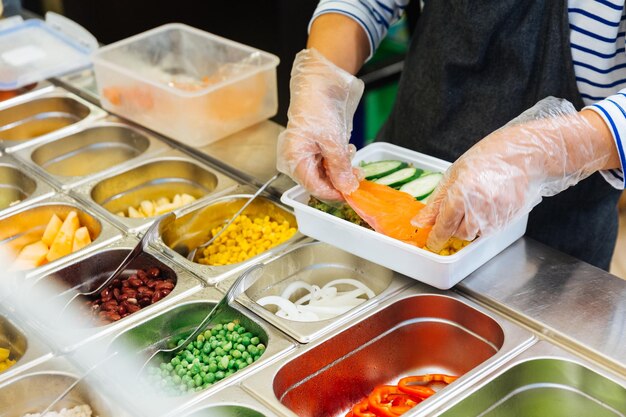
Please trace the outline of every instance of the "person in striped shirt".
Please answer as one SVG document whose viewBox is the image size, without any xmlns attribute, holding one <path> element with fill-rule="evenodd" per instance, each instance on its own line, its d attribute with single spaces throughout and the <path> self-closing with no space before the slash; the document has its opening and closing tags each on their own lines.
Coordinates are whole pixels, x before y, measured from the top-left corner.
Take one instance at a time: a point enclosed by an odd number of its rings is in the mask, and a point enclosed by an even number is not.
<svg viewBox="0 0 626 417">
<path fill-rule="evenodd" d="M 455 162 L 414 222 L 416 226 L 434 225 L 427 245 L 437 251 L 452 236 L 468 240 L 497 232 L 520 216 L 530 212 L 527 235 L 604 269 L 608 269 L 617 233 L 617 200 L 624 185 L 624 138 L 626 134 L 626 19 L 623 0 L 425 0 L 405 60 L 396 104 L 378 138 Z M 354 76 L 375 51 L 390 26 L 401 17 L 410 0 L 321 0 L 310 23 L 307 48 L 297 55 L 292 70 L 289 121 L 277 144 L 278 167 L 316 196 L 326 200 L 338 200 L 358 187 L 358 173 L 350 165 L 352 117 L 363 92 L 363 83 Z"/>
</svg>

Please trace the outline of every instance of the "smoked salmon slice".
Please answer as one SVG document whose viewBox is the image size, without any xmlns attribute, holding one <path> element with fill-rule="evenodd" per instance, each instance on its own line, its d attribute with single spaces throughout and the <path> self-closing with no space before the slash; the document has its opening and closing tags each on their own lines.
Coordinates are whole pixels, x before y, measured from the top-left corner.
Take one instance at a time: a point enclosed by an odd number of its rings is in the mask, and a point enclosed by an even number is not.
<svg viewBox="0 0 626 417">
<path fill-rule="evenodd" d="M 426 241 L 431 229 L 430 227 L 418 229 L 410 222 L 425 205 L 415 199 L 410 195 L 387 186 L 364 180 L 359 183 L 359 188 L 350 194 L 344 194 L 344 198 L 356 213 L 377 232 L 413 245 L 422 248 L 426 245 Z"/>
</svg>

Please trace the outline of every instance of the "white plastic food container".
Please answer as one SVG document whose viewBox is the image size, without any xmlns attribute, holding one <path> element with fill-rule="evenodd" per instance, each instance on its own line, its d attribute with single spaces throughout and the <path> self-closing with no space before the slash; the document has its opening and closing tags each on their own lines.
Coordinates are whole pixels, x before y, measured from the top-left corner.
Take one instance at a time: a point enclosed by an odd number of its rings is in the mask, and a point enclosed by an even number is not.
<svg viewBox="0 0 626 417">
<path fill-rule="evenodd" d="M 183 24 L 168 24 L 101 48 L 93 56 L 95 74 L 102 105 L 108 110 L 191 146 L 203 146 L 275 115 L 277 110 L 276 68 L 280 60 L 273 55 L 211 34 Z"/>
<path fill-rule="evenodd" d="M 453 255 L 446 256 L 438 255 L 357 225 L 318 210 L 307 205 L 310 195 L 302 187 L 297 186 L 284 193 L 280 201 L 294 208 L 300 232 L 304 234 L 379 264 L 440 289 L 449 289 L 522 236 L 526 230 L 528 215 L 523 216 L 495 235 L 486 238 L 480 237 Z M 448 162 L 386 143 L 379 142 L 367 146 L 357 152 L 353 161 L 355 165 L 362 161 L 371 162 L 383 160 L 399 160 L 411 163 L 416 167 L 426 170 L 443 172 L 452 164 Z"/>
</svg>

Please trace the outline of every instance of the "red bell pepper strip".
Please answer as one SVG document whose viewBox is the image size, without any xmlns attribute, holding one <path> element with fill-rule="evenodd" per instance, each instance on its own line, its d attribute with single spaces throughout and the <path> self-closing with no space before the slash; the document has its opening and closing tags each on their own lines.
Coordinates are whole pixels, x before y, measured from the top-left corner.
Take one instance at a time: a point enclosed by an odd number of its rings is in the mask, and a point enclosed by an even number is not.
<svg viewBox="0 0 626 417">
<path fill-rule="evenodd" d="M 442 382 L 449 384 L 459 377 L 440 374 L 425 374 L 427 375 L 412 376 L 403 378 L 398 382 L 398 387 L 401 392 L 424 399 L 429 397 L 435 393 L 433 389 L 424 385 L 416 385 L 417 383 L 426 384 L 434 382 Z"/>
<path fill-rule="evenodd" d="M 379 417 L 378 415 L 373 412 L 369 410 L 369 405 L 368 398 L 365 398 L 354 406 L 351 411 L 353 415 L 353 417 Z"/>
<path fill-rule="evenodd" d="M 396 417 L 411 409 L 421 401 L 421 399 L 411 397 L 410 395 L 404 394 L 399 390 L 397 386 L 385 385 L 377 386 L 368 397 L 369 407 L 373 411 L 379 416 L 388 417 Z"/>
</svg>

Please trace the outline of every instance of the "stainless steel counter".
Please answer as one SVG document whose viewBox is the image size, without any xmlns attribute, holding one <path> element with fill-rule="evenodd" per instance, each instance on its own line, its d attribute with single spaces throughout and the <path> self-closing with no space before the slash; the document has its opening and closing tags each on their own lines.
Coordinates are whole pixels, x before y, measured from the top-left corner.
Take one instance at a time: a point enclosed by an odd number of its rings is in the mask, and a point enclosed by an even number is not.
<svg viewBox="0 0 626 417">
<path fill-rule="evenodd" d="M 529 238 L 523 238 L 460 283 L 457 290 L 493 308 L 516 318 L 547 337 L 599 362 L 621 374 L 626 376 L 626 281 L 542 244 Z"/>
</svg>

